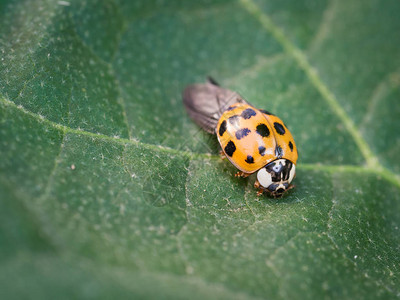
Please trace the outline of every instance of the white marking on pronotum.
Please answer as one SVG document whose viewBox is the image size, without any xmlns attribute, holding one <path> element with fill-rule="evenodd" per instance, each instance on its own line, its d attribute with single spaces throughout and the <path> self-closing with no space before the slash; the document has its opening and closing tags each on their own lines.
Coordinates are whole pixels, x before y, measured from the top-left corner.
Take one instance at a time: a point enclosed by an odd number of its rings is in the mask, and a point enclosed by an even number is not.
<svg viewBox="0 0 400 300">
<path fill-rule="evenodd" d="M 267 172 L 265 168 L 263 168 L 259 170 L 257 174 L 257 178 L 259 182 L 263 187 L 268 188 L 269 185 L 272 184 L 272 178 L 271 174 Z"/>
<path fill-rule="evenodd" d="M 292 164 L 292 166 L 289 177 L 288 183 L 291 183 L 295 175 L 295 171 L 296 167 L 295 164 Z"/>
</svg>

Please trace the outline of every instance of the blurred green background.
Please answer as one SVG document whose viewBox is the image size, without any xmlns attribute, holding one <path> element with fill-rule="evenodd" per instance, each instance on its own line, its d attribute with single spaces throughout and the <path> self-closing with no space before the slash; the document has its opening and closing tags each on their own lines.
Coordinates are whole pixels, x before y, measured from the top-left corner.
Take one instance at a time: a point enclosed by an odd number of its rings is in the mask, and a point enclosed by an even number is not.
<svg viewBox="0 0 400 300">
<path fill-rule="evenodd" d="M 367 0 L 201 1 L 166 0 L 104 1 L 10 1 L 0 1 L 0 295 L 4 299 L 141 298 L 190 299 L 330 299 L 388 299 L 400 296 L 400 175 L 400 2 L 396 0 L 374 1 Z M 215 137 L 204 133 L 188 118 L 181 101 L 181 92 L 187 84 L 204 81 L 209 74 L 224 86 L 237 91 L 257 107 L 266 109 L 280 116 L 290 128 L 299 149 L 296 188 L 280 201 L 257 196 L 252 179 L 234 179 L 235 168 L 218 157 L 219 146 Z"/>
</svg>

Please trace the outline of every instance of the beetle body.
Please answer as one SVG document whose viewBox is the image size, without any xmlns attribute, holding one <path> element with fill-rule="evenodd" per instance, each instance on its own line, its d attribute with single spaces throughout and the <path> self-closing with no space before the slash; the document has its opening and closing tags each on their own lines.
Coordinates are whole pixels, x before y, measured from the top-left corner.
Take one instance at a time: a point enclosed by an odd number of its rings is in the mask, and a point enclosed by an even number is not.
<svg viewBox="0 0 400 300">
<path fill-rule="evenodd" d="M 229 160 L 240 172 L 244 177 L 258 171 L 255 185 L 260 193 L 264 191 L 275 197 L 279 197 L 292 187 L 291 182 L 295 175 L 295 167 L 298 157 L 296 145 L 290 132 L 281 119 L 267 111 L 255 108 L 236 93 L 220 87 L 212 80 L 205 84 L 197 84 L 187 87 L 182 95 L 186 109 L 195 122 L 205 130 L 217 136 L 223 152 Z"/>
</svg>

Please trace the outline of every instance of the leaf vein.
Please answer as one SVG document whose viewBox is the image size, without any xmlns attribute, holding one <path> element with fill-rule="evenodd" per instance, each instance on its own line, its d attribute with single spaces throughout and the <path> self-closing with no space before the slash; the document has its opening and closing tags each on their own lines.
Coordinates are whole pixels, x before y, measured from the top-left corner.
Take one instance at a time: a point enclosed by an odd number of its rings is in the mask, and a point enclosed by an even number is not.
<svg viewBox="0 0 400 300">
<path fill-rule="evenodd" d="M 283 30 L 277 26 L 267 14 L 261 11 L 261 9 L 255 4 L 253 0 L 239 0 L 243 7 L 260 22 L 264 29 L 271 33 L 282 46 L 288 54 L 294 58 L 298 65 L 305 73 L 312 84 L 319 92 L 326 102 L 343 123 L 347 130 L 353 138 L 365 159 L 368 167 L 373 168 L 379 171 L 391 172 L 380 165 L 377 156 L 372 151 L 370 147 L 357 128 L 353 121 L 341 106 L 334 94 L 321 79 L 317 71 L 309 62 L 306 55 L 289 40 L 285 35 Z M 400 180 L 398 176 L 394 176 L 398 186 L 400 186 Z"/>
<path fill-rule="evenodd" d="M 6 106 L 10 106 L 15 108 L 38 121 L 39 123 L 43 123 L 66 133 L 89 136 L 88 137 L 106 140 L 125 145 L 126 144 L 136 145 L 155 151 L 163 151 L 161 152 L 177 155 L 181 155 L 191 159 L 214 160 L 220 160 L 219 156 L 208 153 L 198 153 L 175 149 L 159 145 L 145 143 L 135 139 L 129 139 L 118 137 L 113 137 L 99 133 L 95 133 L 79 129 L 75 129 L 49 120 L 37 114 L 25 109 L 22 105 L 17 105 L 12 101 L 0 96 L 0 102 Z M 345 172 L 368 172 L 380 174 L 383 177 L 388 181 L 400 188 L 400 177 L 387 169 L 380 170 L 363 166 L 351 165 L 339 165 L 311 164 L 304 163 L 297 166 L 299 169 L 310 170 L 320 170 L 328 172 L 336 172 L 340 171 Z"/>
<path fill-rule="evenodd" d="M 310 65 L 305 54 L 293 44 L 290 40 L 285 37 L 283 30 L 278 27 L 271 19 L 269 16 L 262 12 L 256 4 L 251 0 L 240 0 L 244 8 L 256 18 L 266 30 L 270 32 L 283 47 L 287 53 L 293 57 L 299 66 L 305 73 L 314 86 L 320 93 L 331 108 L 342 121 L 360 149 L 369 166 L 373 166 L 377 165 L 377 160 L 370 148 L 363 138 L 350 118 L 340 105 L 334 95 L 320 78 L 315 68 Z"/>
<path fill-rule="evenodd" d="M 129 26 L 129 23 L 124 15 L 121 10 L 121 8 L 118 4 L 117 1 L 113 0 L 115 7 L 117 7 L 117 11 L 120 17 L 121 19 L 122 17 L 123 23 L 121 29 L 117 34 L 117 39 L 113 53 L 112 53 L 110 62 L 112 62 L 114 61 L 120 47 L 121 42 L 124 34 L 127 30 Z"/>
<path fill-rule="evenodd" d="M 330 0 L 324 12 L 323 13 L 323 17 L 321 21 L 318 29 L 315 34 L 313 39 L 310 43 L 308 48 L 311 53 L 315 51 L 323 40 L 324 40 L 327 35 L 332 21 L 335 16 L 336 4 L 338 3 L 334 0 Z"/>
<path fill-rule="evenodd" d="M 281 52 L 274 55 L 268 56 L 263 56 L 257 57 L 256 62 L 250 66 L 244 69 L 237 73 L 233 76 L 223 81 L 225 84 L 223 85 L 229 85 L 234 82 L 239 80 L 246 76 L 250 77 L 254 74 L 256 74 L 261 70 L 270 65 L 272 65 L 284 59 L 287 54 Z"/>
<path fill-rule="evenodd" d="M 362 129 L 370 122 L 372 121 L 375 110 L 379 102 L 386 96 L 394 89 L 400 87 L 400 67 L 398 70 L 389 74 L 378 83 L 375 88 L 370 98 L 367 102 L 368 103 L 367 110 L 366 114 L 365 114 L 363 119 L 360 124 L 359 128 Z"/>
</svg>

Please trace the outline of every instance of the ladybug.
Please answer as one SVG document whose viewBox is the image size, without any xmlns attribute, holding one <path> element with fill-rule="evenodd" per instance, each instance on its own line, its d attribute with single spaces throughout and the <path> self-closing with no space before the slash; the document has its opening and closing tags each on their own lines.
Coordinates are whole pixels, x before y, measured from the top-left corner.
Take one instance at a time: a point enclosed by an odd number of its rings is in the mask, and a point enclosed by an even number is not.
<svg viewBox="0 0 400 300">
<path fill-rule="evenodd" d="M 281 119 L 265 110 L 257 109 L 235 92 L 222 88 L 213 78 L 208 78 L 208 82 L 204 84 L 196 84 L 190 85 L 183 91 L 183 101 L 186 109 L 191 118 L 204 130 L 217 136 L 222 149 L 221 154 L 226 157 L 239 170 L 234 176 L 246 177 L 257 172 L 257 178 L 254 185 L 258 190 L 257 195 L 261 195 L 264 191 L 274 198 L 280 197 L 294 186 L 290 184 L 295 176 L 296 163 L 298 158 L 297 148 L 290 132 Z"/>
</svg>

